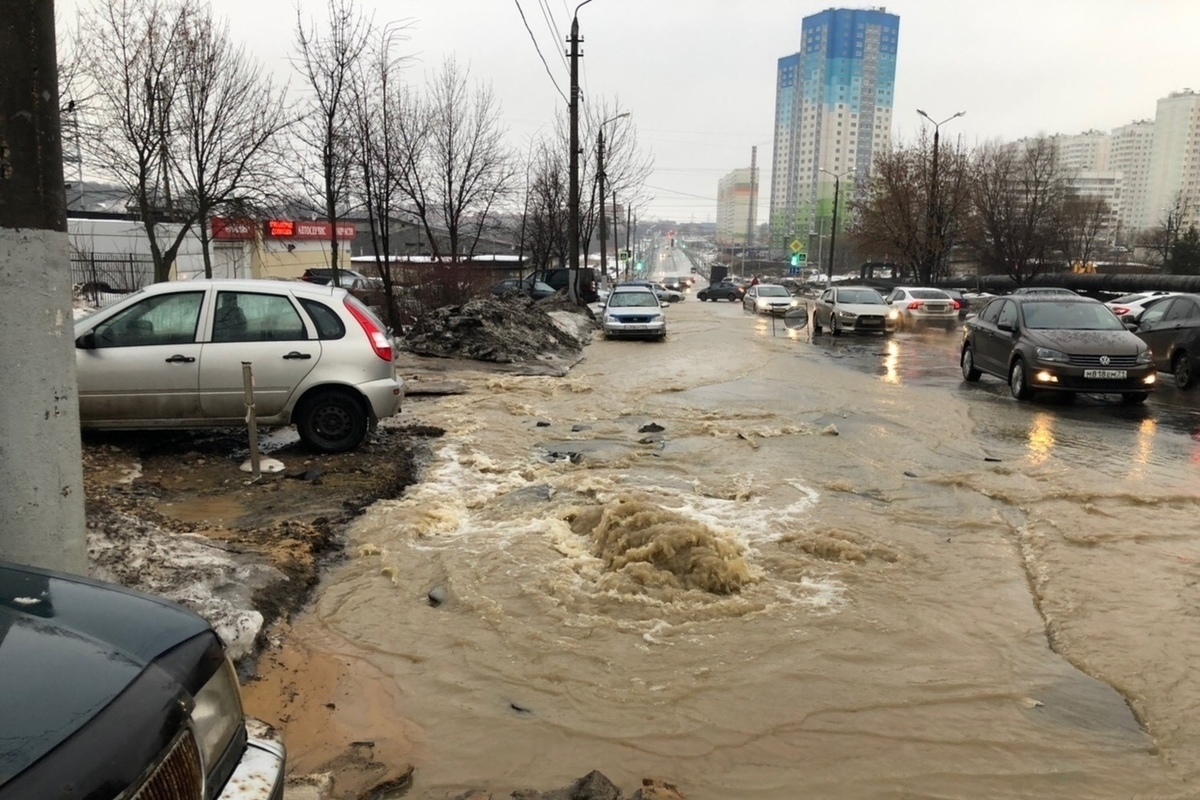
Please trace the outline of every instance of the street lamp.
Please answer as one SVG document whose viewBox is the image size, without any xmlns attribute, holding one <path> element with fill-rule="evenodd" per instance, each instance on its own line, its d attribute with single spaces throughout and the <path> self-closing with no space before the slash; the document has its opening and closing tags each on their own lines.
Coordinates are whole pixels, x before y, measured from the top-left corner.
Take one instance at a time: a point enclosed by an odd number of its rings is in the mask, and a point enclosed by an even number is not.
<svg viewBox="0 0 1200 800">
<path fill-rule="evenodd" d="M 853 168 L 843 173 L 838 174 L 822 168 L 818 170 L 835 177 L 835 186 L 829 254 L 827 273 L 827 288 L 832 287 L 837 222 L 840 188 L 840 178 L 854 174 Z"/>
<path fill-rule="evenodd" d="M 604 126 L 619 119 L 630 116 L 630 112 L 624 112 L 601 122 L 599 126 L 597 156 L 597 177 L 599 184 L 600 207 L 599 212 L 600 260 L 600 273 L 607 280 L 607 251 L 606 242 L 605 195 L 604 144 Z M 616 210 L 615 199 L 614 200 L 614 214 Z"/>
<path fill-rule="evenodd" d="M 931 282 L 942 258 L 942 223 L 940 209 L 938 202 L 939 174 L 938 170 L 939 156 L 939 134 L 941 125 L 964 115 L 966 111 L 961 111 L 939 122 L 934 120 L 923 110 L 917 108 L 917 113 L 934 125 L 932 170 L 929 206 L 927 217 L 927 245 L 929 254 L 929 262 L 926 266 L 928 278 Z M 932 245 L 936 238 L 937 246 Z"/>
</svg>

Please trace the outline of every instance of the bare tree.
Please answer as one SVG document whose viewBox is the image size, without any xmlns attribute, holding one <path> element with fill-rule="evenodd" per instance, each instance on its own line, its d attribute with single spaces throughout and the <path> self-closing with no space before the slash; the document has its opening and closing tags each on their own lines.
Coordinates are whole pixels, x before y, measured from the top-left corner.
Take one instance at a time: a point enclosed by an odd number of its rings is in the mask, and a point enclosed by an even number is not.
<svg viewBox="0 0 1200 800">
<path fill-rule="evenodd" d="M 413 155 L 406 150 L 401 120 L 406 109 L 406 88 L 401 84 L 398 73 L 405 59 L 396 52 L 405 30 L 403 23 L 380 28 L 363 63 L 363 69 L 357 74 L 354 86 L 353 115 L 358 179 L 357 188 L 365 202 L 377 273 L 381 281 L 389 323 L 394 330 L 401 326 L 395 287 L 395 274 L 390 266 L 392 224 L 401 212 L 402 181 Z"/>
<path fill-rule="evenodd" d="M 1170 207 L 1163 209 L 1165 213 L 1158 226 L 1143 233 L 1139 240 L 1141 244 L 1155 254 L 1154 259 L 1162 269 L 1167 270 L 1172 261 L 1173 252 L 1182 232 L 1182 222 L 1188 210 L 1188 201 L 1180 191 L 1175 197 Z"/>
<path fill-rule="evenodd" d="M 316 176 L 302 178 L 307 193 L 320 199 L 321 210 L 330 227 L 330 261 L 334 285 L 340 285 L 338 221 L 342 218 L 348 199 L 355 161 L 353 149 L 355 138 L 348 122 L 354 75 L 360 68 L 360 60 L 369 42 L 374 23 L 364 16 L 352 0 L 327 0 L 327 18 L 321 22 L 306 23 L 298 6 L 295 31 L 296 41 L 293 63 L 311 94 L 298 128 L 300 142 L 315 158 Z"/>
<path fill-rule="evenodd" d="M 1058 168 L 1057 149 L 1049 139 L 1039 138 L 1021 149 L 1011 145 L 986 145 L 976 159 L 972 201 L 975 214 L 969 240 L 985 272 L 1008 275 L 1019 285 L 1023 285 L 1046 269 L 1048 257 L 1058 242 L 1056 229 L 1065 195 L 1065 183 Z"/>
<path fill-rule="evenodd" d="M 147 235 L 153 261 L 155 282 L 167 280 L 175 257 L 195 218 L 195 211 L 174 206 L 170 188 L 171 166 L 172 116 L 185 65 L 177 44 L 185 18 L 196 11 L 191 2 L 168 3 L 161 0 L 106 0 L 94 3 L 80 18 L 79 65 L 90 81 L 89 128 L 96 135 L 88 137 L 86 144 L 93 164 L 127 189 Z M 179 225 L 160 242 L 159 223 L 163 217 Z"/>
<path fill-rule="evenodd" d="M 491 87 L 480 84 L 472 90 L 468 85 L 469 69 L 461 69 L 453 58 L 445 62 L 429 86 L 429 131 L 426 180 L 440 222 L 445 227 L 452 262 L 458 262 L 460 255 L 473 256 L 489 216 L 495 211 L 497 203 L 511 191 L 516 177 L 516 162 L 504 139 L 505 131 L 499 126 L 499 104 Z"/>
<path fill-rule="evenodd" d="M 206 277 L 212 278 L 209 217 L 216 212 L 245 214 L 247 209 L 262 205 L 278 178 L 280 135 L 292 122 L 282 88 L 276 87 L 257 62 L 230 40 L 227 25 L 215 22 L 208 7 L 195 9 L 183 18 L 179 38 L 184 68 L 176 103 L 174 132 L 178 138 L 176 165 L 181 182 L 188 191 L 201 243 Z"/>
<path fill-rule="evenodd" d="M 525 230 L 523 240 L 529 251 L 529 260 L 535 271 L 543 271 L 553 265 L 564 266 L 569 258 L 569 234 L 568 230 L 569 204 L 565 157 L 559 147 L 544 140 L 535 146 L 529 167 L 529 182 L 526 199 Z"/>
<path fill-rule="evenodd" d="M 1074 268 L 1086 269 L 1093 261 L 1102 244 L 1111 214 L 1110 206 L 1104 198 L 1093 195 L 1083 195 L 1069 192 L 1063 202 L 1058 228 L 1060 233 L 1059 246 L 1068 265 Z"/>
<path fill-rule="evenodd" d="M 855 205 L 853 233 L 866 245 L 889 253 L 924 285 L 944 276 L 947 255 L 960 239 L 965 223 L 971 212 L 971 183 L 970 156 L 961 146 L 939 143 L 937 187 L 933 186 L 933 146 L 926 132 L 922 132 L 916 143 L 910 147 L 901 146 L 876 158 L 865 202 Z"/>
</svg>

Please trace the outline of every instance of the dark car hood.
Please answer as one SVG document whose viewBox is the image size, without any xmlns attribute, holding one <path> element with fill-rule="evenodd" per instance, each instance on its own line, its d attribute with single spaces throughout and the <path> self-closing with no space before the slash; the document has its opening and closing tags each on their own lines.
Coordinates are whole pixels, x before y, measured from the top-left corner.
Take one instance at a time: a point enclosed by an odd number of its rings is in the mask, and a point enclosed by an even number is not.
<svg viewBox="0 0 1200 800">
<path fill-rule="evenodd" d="M 1073 355 L 1136 355 L 1146 349 L 1146 345 L 1136 336 L 1127 330 L 1100 331 L 1096 330 L 1048 330 L 1030 328 L 1025 331 L 1025 338 L 1035 346 L 1047 347 L 1060 350 Z"/>
<path fill-rule="evenodd" d="M 41 758 L 103 710 L 159 656 L 183 642 L 210 629 L 206 622 L 192 612 L 156 598 L 78 577 L 35 570 L 0 562 L 0 786 Z"/>
</svg>

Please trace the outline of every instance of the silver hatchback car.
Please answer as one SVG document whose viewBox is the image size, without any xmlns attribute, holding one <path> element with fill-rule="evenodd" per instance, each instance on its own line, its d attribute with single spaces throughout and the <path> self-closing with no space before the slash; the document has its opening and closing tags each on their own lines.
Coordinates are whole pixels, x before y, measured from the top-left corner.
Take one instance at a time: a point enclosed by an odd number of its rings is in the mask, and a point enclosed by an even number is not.
<svg viewBox="0 0 1200 800">
<path fill-rule="evenodd" d="M 317 451 L 333 453 L 355 449 L 377 421 L 399 412 L 404 382 L 396 375 L 392 343 L 382 322 L 370 309 L 344 289 L 302 282 L 266 280 L 196 280 L 153 284 L 75 323 L 81 425 L 85 428 L 204 428 L 242 425 L 246 416 L 242 364 L 252 364 L 256 416 L 263 426 L 295 424 L 302 441 Z"/>
</svg>

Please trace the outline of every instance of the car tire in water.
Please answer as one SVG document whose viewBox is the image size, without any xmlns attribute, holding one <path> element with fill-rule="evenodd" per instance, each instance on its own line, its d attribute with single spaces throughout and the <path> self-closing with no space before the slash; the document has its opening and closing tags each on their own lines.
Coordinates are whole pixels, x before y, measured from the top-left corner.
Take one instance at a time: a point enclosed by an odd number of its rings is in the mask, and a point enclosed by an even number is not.
<svg viewBox="0 0 1200 800">
<path fill-rule="evenodd" d="M 336 453 L 346 452 L 359 446 L 366 436 L 369 423 L 367 413 L 360 400 L 342 390 L 328 389 L 320 391 L 305 399 L 295 415 L 296 428 L 302 441 L 317 452 Z"/>
<path fill-rule="evenodd" d="M 962 370 L 963 379 L 968 382 L 975 382 L 979 380 L 982 373 L 975 367 L 973 359 L 973 349 L 969 344 L 963 348 L 960 361 L 960 365 Z"/>
<path fill-rule="evenodd" d="M 812 316 L 812 328 L 814 333 L 818 334 L 822 333 L 822 326 L 819 321 L 819 317 L 814 309 Z"/>
<path fill-rule="evenodd" d="M 1027 400 L 1031 398 L 1033 393 L 1029 385 L 1024 362 L 1022 358 L 1018 357 L 1013 362 L 1010 370 L 1009 379 L 1010 390 L 1013 397 L 1018 400 Z"/>
<path fill-rule="evenodd" d="M 1122 394 L 1122 403 L 1131 405 L 1144 403 L 1148 398 L 1148 392 L 1132 392 Z"/>
<path fill-rule="evenodd" d="M 836 321 L 836 316 L 835 312 L 831 312 L 829 322 L 830 335 L 837 336 L 842 332 Z"/>
<path fill-rule="evenodd" d="M 1189 353 L 1181 350 L 1176 352 L 1172 360 L 1172 371 L 1177 389 L 1187 389 L 1192 387 L 1195 383 L 1195 365 Z"/>
<path fill-rule="evenodd" d="M 727 296 L 727 300 L 730 302 L 734 302 L 738 300 L 739 299 L 735 293 L 731 293 Z"/>
</svg>

